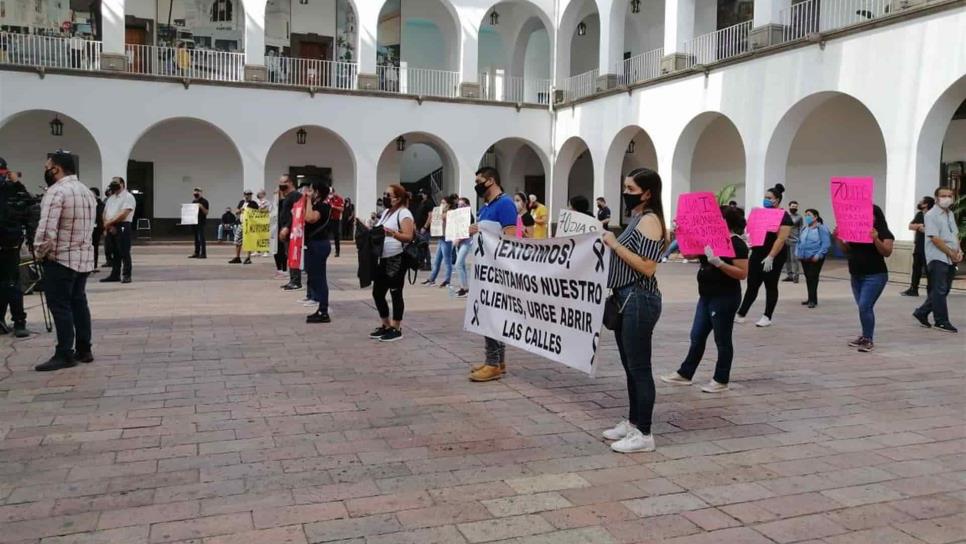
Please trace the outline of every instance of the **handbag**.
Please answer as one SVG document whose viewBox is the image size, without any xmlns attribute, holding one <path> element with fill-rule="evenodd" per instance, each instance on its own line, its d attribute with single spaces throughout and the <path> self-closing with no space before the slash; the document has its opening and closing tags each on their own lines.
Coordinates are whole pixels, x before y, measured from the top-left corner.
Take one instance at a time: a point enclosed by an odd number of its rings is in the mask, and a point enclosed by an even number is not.
<svg viewBox="0 0 966 544">
<path fill-rule="evenodd" d="M 621 329 L 623 317 L 623 312 L 631 296 L 630 294 L 621 305 L 618 301 L 618 297 L 616 292 L 608 296 L 604 303 L 603 326 L 609 330 L 615 331 Z"/>
</svg>

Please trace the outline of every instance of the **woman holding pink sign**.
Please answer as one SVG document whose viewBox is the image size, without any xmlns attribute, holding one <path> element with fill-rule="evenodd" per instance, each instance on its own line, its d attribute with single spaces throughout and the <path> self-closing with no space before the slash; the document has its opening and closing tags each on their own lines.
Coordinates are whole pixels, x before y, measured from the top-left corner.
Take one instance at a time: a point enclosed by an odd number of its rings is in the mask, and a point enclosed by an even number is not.
<svg viewBox="0 0 966 544">
<path fill-rule="evenodd" d="M 765 310 L 761 319 L 755 325 L 759 327 L 769 327 L 772 323 L 772 317 L 779 297 L 778 284 L 787 255 L 785 243 L 789 236 L 794 223 L 788 213 L 784 212 L 776 229 L 765 233 L 763 241 L 758 244 L 752 235 L 750 241 L 753 247 L 750 256 L 746 292 L 734 322 L 741 324 L 745 322 L 748 313 L 758 295 L 761 285 L 765 284 L 766 296 Z M 767 209 L 779 209 L 785 189 L 783 185 L 779 183 L 766 192 L 763 201 L 763 207 Z M 756 210 L 752 210 L 753 216 Z"/>
</svg>

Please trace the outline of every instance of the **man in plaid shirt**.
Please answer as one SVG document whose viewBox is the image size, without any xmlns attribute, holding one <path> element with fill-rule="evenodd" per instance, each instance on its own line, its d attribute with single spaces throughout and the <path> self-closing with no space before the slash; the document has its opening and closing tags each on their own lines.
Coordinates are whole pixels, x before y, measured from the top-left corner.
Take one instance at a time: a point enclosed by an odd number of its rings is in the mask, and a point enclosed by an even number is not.
<svg viewBox="0 0 966 544">
<path fill-rule="evenodd" d="M 41 204 L 41 215 L 34 242 L 36 256 L 43 262 L 44 276 L 44 289 L 57 332 L 57 343 L 55 353 L 48 361 L 34 368 L 38 371 L 53 371 L 74 366 L 79 362 L 93 362 L 91 347 L 91 319 L 86 293 L 87 277 L 93 269 L 93 253 L 92 236 L 96 212 L 96 201 L 89 189 L 78 180 L 73 157 L 68 152 L 56 151 L 46 162 L 44 175 L 48 187 Z"/>
</svg>

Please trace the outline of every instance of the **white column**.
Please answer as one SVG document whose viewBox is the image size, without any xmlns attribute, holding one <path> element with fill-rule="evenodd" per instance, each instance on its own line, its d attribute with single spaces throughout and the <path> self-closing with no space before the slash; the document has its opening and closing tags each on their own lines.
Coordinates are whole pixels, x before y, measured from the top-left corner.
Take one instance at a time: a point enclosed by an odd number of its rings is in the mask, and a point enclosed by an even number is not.
<svg viewBox="0 0 966 544">
<path fill-rule="evenodd" d="M 98 180 L 88 179 L 81 179 L 84 183 L 91 187 L 99 187 L 102 191 L 106 189 L 111 179 L 116 176 L 127 178 L 127 170 L 128 156 L 124 153 L 127 151 L 121 151 L 122 146 L 101 146 L 101 175 L 102 179 Z"/>
<path fill-rule="evenodd" d="M 609 2 L 602 0 L 600 4 L 600 37 L 599 60 L 599 75 L 603 79 L 608 75 L 613 76 L 617 74 L 615 68 L 623 58 L 624 43 L 625 18 L 627 6 L 627 0 L 613 0 Z M 616 78 L 612 77 L 607 80 L 607 88 L 616 85 Z"/>
<path fill-rule="evenodd" d="M 106 70 L 122 71 L 126 70 L 125 37 L 124 0 L 102 0 L 101 7 L 102 35 L 102 68 Z"/>
<path fill-rule="evenodd" d="M 259 66 L 264 67 L 265 63 L 265 4 L 264 0 L 252 0 L 245 6 L 244 37 L 245 66 Z"/>
<path fill-rule="evenodd" d="M 460 97 L 479 98 L 481 94 L 480 92 L 478 59 L 479 43 L 479 29 L 477 24 L 465 29 L 458 29 L 460 49 Z"/>
<path fill-rule="evenodd" d="M 664 42 L 664 55 L 669 56 L 683 52 L 683 44 L 694 37 L 695 17 L 695 0 L 667 0 L 665 7 Z"/>
<path fill-rule="evenodd" d="M 375 202 L 380 190 L 378 186 L 377 174 L 378 154 L 375 158 L 359 156 L 355 171 L 356 179 L 355 187 L 356 191 L 352 198 L 356 205 L 356 215 L 364 221 L 369 217 L 370 213 L 375 212 Z"/>
<path fill-rule="evenodd" d="M 358 64 L 358 89 L 378 89 L 379 83 L 376 64 L 377 60 L 378 20 L 383 3 L 371 1 L 356 2 L 357 16 L 358 47 L 356 57 Z"/>
</svg>

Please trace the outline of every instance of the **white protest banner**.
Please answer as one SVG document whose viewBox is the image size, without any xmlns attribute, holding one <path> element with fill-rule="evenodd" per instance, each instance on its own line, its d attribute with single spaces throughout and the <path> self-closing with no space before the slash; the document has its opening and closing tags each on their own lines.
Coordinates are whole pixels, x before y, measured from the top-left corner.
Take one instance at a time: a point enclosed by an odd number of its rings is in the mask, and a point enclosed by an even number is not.
<svg viewBox="0 0 966 544">
<path fill-rule="evenodd" d="M 546 240 L 506 238 L 497 233 L 482 230 L 475 238 L 474 262 L 469 296 L 464 319 L 465 330 L 489 337 L 593 375 L 595 366 L 594 361 L 601 330 L 609 267 L 609 252 L 598 233 Z"/>
<path fill-rule="evenodd" d="M 198 223 L 199 204 L 195 203 L 181 204 L 181 225 L 197 225 Z"/>
<path fill-rule="evenodd" d="M 444 235 L 443 217 L 442 206 L 433 207 L 431 218 L 431 223 L 430 234 L 434 237 L 439 237 Z"/>
<path fill-rule="evenodd" d="M 593 217 L 576 211 L 564 209 L 559 213 L 555 237 L 565 237 L 601 231 L 603 227 L 600 221 Z"/>
<path fill-rule="evenodd" d="M 271 206 L 269 228 L 270 228 L 269 241 L 269 250 L 272 255 L 275 255 L 278 251 L 278 205 Z"/>
<path fill-rule="evenodd" d="M 446 215 L 445 236 L 445 241 L 452 241 L 461 240 L 469 238 L 469 229 L 471 222 L 471 209 L 468 207 L 448 211 Z"/>
</svg>

